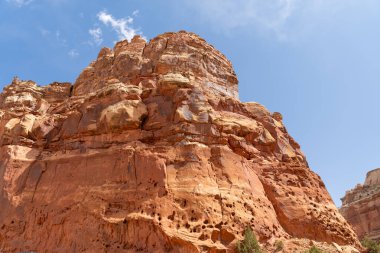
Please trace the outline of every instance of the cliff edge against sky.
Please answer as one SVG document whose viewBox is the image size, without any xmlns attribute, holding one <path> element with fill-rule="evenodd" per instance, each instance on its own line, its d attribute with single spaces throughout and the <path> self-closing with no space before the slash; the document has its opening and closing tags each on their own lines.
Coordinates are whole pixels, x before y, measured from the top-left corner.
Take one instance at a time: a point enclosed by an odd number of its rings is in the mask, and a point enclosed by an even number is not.
<svg viewBox="0 0 380 253">
<path fill-rule="evenodd" d="M 363 185 L 359 184 L 353 189 L 346 192 L 345 196 L 342 199 L 342 206 L 340 210 L 342 214 L 353 227 L 358 236 L 362 239 L 365 237 L 379 241 L 380 241 L 380 169 L 376 169 L 368 172 L 365 181 Z"/>
<path fill-rule="evenodd" d="M 334 205 L 320 177 L 311 171 L 299 146 L 286 131 L 280 113 L 271 113 L 261 105 L 253 102 L 245 103 L 238 100 L 238 81 L 231 64 L 226 57 L 195 34 L 184 32 L 161 34 L 148 43 L 138 36 L 130 42 L 122 41 L 117 43 L 113 49 L 103 48 L 96 59 L 84 70 L 73 85 L 69 83 L 55 83 L 42 87 L 31 81 L 14 80 L 0 95 L 1 164 L 0 169 L 0 251 L 9 252 L 27 251 L 50 252 L 232 252 L 247 226 L 251 227 L 262 244 L 269 249 L 273 248 L 276 240 L 282 240 L 289 252 L 302 252 L 312 244 L 322 242 L 327 252 L 338 252 L 343 249 L 339 245 L 359 246 L 356 235 Z"/>
</svg>

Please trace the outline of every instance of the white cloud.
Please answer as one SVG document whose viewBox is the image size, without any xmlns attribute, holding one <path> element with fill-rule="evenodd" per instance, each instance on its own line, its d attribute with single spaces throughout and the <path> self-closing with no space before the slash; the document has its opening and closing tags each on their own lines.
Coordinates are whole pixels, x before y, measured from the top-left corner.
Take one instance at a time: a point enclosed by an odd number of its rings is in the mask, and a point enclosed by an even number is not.
<svg viewBox="0 0 380 253">
<path fill-rule="evenodd" d="M 139 10 L 134 10 L 132 14 L 132 16 L 138 16 L 139 12 Z"/>
<path fill-rule="evenodd" d="M 110 14 L 105 11 L 102 11 L 97 14 L 98 18 L 104 25 L 109 26 L 117 33 L 119 39 L 122 40 L 126 39 L 129 41 L 136 35 L 138 34 L 138 30 L 132 27 L 134 19 L 131 17 L 117 19 L 115 18 Z"/>
<path fill-rule="evenodd" d="M 102 33 L 101 27 L 100 29 L 99 27 L 97 28 L 89 29 L 89 34 L 91 35 L 92 39 L 93 40 L 88 43 L 90 44 L 94 44 L 98 46 L 103 42 Z"/>
<path fill-rule="evenodd" d="M 34 1 L 32 0 L 5 0 L 9 3 L 13 4 L 18 7 L 22 7 L 27 5 L 31 3 L 32 2 Z"/>
<path fill-rule="evenodd" d="M 71 49 L 68 53 L 68 54 L 71 58 L 75 58 L 79 56 L 79 52 L 75 49 Z"/>
</svg>

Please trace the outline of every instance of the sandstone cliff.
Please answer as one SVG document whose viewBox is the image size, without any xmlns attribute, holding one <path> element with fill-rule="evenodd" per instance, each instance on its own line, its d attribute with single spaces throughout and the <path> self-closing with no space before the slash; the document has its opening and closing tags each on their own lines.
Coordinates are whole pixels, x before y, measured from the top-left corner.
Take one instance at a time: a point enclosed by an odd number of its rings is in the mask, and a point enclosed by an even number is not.
<svg viewBox="0 0 380 253">
<path fill-rule="evenodd" d="M 353 227 L 357 234 L 361 238 L 368 237 L 375 240 L 380 241 L 380 168 L 367 173 L 366 179 L 364 185 L 357 185 L 354 189 L 347 191 L 345 195 L 342 199 L 342 206 L 340 210 L 342 214 Z"/>
<path fill-rule="evenodd" d="M 195 34 L 180 32 L 160 35 L 148 43 L 136 36 L 130 43 L 121 40 L 113 49 L 103 48 L 97 58 L 81 73 L 74 85 L 67 83 L 55 83 L 42 87 L 31 81 L 14 80 L 0 95 L 0 132 L 1 136 L 0 167 L 0 251 L 15 252 L 30 250 L 44 252 L 231 252 L 246 226 L 251 226 L 261 243 L 270 249 L 277 238 L 281 238 L 289 252 L 301 252 L 313 242 L 307 240 L 358 246 L 356 235 L 334 205 L 319 176 L 311 171 L 299 146 L 286 131 L 280 113 L 271 113 L 261 105 L 253 102 L 245 103 L 238 100 L 238 82 L 231 64 L 223 55 Z M 335 244 L 336 251 L 341 248 Z"/>
</svg>

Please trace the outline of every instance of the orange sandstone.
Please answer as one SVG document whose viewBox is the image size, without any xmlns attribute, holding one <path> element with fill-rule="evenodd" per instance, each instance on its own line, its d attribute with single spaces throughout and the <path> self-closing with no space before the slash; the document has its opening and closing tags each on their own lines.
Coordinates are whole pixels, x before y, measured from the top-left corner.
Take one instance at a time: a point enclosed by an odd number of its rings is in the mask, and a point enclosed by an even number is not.
<svg viewBox="0 0 380 253">
<path fill-rule="evenodd" d="M 364 185 L 359 184 L 354 189 L 347 191 L 345 195 L 342 199 L 342 206 L 340 210 L 342 214 L 353 227 L 358 236 L 362 239 L 365 237 L 380 241 L 380 169 L 376 169 L 367 173 L 366 179 Z"/>
<path fill-rule="evenodd" d="M 335 245 L 336 252 L 342 251 L 340 245 L 359 246 L 356 235 L 334 205 L 319 176 L 311 171 L 299 146 L 286 131 L 279 113 L 271 113 L 259 103 L 245 103 L 238 100 L 238 81 L 231 64 L 226 57 L 194 33 L 179 32 L 160 35 L 148 43 L 136 36 L 131 42 L 123 41 L 116 44 L 113 50 L 106 48 L 101 50 L 97 59 L 84 69 L 73 86 L 68 83 L 55 83 L 42 87 L 31 81 L 16 80 L 5 88 L 0 98 L 1 163 L 0 168 L 0 251 L 7 252 L 31 251 L 42 252 L 232 252 L 245 227 L 251 226 L 261 243 L 270 248 L 278 237 L 289 245 L 289 252 L 303 252 L 306 246 L 296 240 L 310 240 Z"/>
</svg>

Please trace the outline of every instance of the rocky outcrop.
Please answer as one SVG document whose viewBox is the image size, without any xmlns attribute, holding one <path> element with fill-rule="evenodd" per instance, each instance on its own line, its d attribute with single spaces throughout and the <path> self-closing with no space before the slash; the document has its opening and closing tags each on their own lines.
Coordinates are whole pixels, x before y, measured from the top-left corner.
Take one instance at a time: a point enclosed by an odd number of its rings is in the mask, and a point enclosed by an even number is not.
<svg viewBox="0 0 380 253">
<path fill-rule="evenodd" d="M 340 210 L 342 214 L 353 227 L 359 237 L 362 238 L 367 237 L 376 240 L 380 242 L 380 169 L 376 169 L 367 173 L 364 185 L 359 184 L 354 189 L 347 191 L 345 195 L 342 199 L 342 206 Z"/>
<path fill-rule="evenodd" d="M 103 48 L 94 62 L 81 73 L 74 85 L 56 83 L 41 87 L 31 81 L 14 80 L 2 93 L 0 99 L 0 146 L 0 251 L 9 252 L 29 251 L 52 252 L 232 252 L 246 227 L 251 226 L 260 241 L 269 250 L 277 239 L 285 241 L 290 252 L 303 252 L 309 240 L 325 242 L 338 252 L 339 245 L 359 246 L 356 236 L 334 205 L 319 176 L 311 171 L 299 146 L 286 131 L 280 113 L 271 113 L 260 104 L 240 102 L 238 98 L 238 82 L 231 64 L 222 54 L 195 34 L 180 32 L 160 35 L 148 43 L 136 36 L 131 42 L 121 41 L 112 49 Z"/>
</svg>

